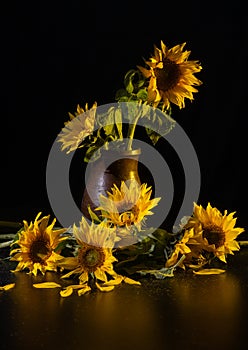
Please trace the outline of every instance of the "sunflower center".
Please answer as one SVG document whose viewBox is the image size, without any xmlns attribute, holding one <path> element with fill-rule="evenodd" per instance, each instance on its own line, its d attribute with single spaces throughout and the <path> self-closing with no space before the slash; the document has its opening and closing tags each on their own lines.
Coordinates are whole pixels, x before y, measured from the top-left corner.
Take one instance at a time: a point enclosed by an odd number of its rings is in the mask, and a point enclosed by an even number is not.
<svg viewBox="0 0 248 350">
<path fill-rule="evenodd" d="M 214 244 L 216 248 L 220 247 L 220 246 L 224 245 L 225 241 L 225 234 L 221 228 L 215 225 L 212 225 L 205 227 L 203 231 L 203 237 L 207 239 L 207 240 L 210 245 Z"/>
<path fill-rule="evenodd" d="M 163 60 L 163 68 L 155 68 L 154 71 L 157 81 L 157 89 L 165 92 L 171 89 L 176 86 L 179 81 L 181 74 L 179 66 L 174 62 L 166 58 L 166 59 Z"/>
<path fill-rule="evenodd" d="M 91 246 L 89 247 L 84 248 L 86 249 L 81 249 L 81 253 L 79 256 L 79 258 L 83 267 L 89 272 L 94 272 L 98 267 L 102 266 L 105 260 L 105 255 L 103 249 L 100 247 L 95 247 Z"/>
<path fill-rule="evenodd" d="M 47 240 L 43 239 L 38 239 L 33 242 L 30 247 L 29 256 L 33 263 L 37 263 L 44 264 L 44 263 L 48 258 L 51 254 L 51 250 L 49 248 L 49 243 Z"/>
</svg>

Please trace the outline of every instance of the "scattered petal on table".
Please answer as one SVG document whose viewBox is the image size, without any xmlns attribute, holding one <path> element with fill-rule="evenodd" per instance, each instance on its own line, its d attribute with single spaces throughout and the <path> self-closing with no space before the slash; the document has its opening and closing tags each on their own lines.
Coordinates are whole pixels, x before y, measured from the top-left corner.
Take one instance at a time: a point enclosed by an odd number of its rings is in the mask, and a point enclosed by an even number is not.
<svg viewBox="0 0 248 350">
<path fill-rule="evenodd" d="M 61 285 L 54 282 L 45 282 L 41 283 L 33 284 L 33 287 L 38 288 L 45 288 L 43 289 L 54 288 L 61 287 Z"/>
<path fill-rule="evenodd" d="M 60 290 L 60 295 L 63 297 L 67 297 L 71 295 L 73 293 L 73 289 L 72 286 L 68 286 L 68 287 L 61 291 Z"/>
<path fill-rule="evenodd" d="M 214 268 L 209 268 L 211 269 L 204 269 L 197 271 L 193 271 L 194 274 L 199 275 L 205 275 L 220 274 L 225 272 L 226 270 Z"/>
<path fill-rule="evenodd" d="M 84 286 L 84 287 L 79 290 L 78 289 L 78 294 L 79 296 L 83 295 L 92 289 L 87 285 Z"/>
<path fill-rule="evenodd" d="M 2 286 L 0 286 L 0 292 L 1 290 L 6 291 L 15 287 L 15 283 L 11 283 L 13 284 L 9 284 Z"/>
<path fill-rule="evenodd" d="M 142 284 L 138 281 L 132 279 L 128 277 L 124 277 L 123 281 L 126 283 L 134 285 L 140 285 Z"/>
<path fill-rule="evenodd" d="M 112 291 L 115 287 L 114 285 L 110 286 L 105 286 L 105 287 L 100 285 L 100 284 L 96 282 L 96 285 L 99 290 L 103 292 L 107 292 Z"/>
</svg>

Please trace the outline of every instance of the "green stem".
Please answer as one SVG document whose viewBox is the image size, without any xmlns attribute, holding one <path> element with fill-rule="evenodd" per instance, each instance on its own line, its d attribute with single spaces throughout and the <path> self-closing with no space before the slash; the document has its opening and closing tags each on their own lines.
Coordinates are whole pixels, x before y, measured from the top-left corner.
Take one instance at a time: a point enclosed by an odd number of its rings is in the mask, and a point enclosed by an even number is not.
<svg viewBox="0 0 248 350">
<path fill-rule="evenodd" d="M 133 124 L 130 124 L 128 130 L 128 134 L 127 136 L 128 140 L 127 149 L 128 151 L 132 150 L 132 144 L 134 135 L 138 120 L 139 120 L 140 114 L 139 112 L 135 119 Z"/>
</svg>

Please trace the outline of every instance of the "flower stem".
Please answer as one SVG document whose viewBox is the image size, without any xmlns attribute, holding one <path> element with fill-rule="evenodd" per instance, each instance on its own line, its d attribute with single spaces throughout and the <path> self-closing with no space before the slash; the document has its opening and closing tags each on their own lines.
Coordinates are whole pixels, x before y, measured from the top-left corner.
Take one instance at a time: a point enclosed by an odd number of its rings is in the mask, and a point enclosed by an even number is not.
<svg viewBox="0 0 248 350">
<path fill-rule="evenodd" d="M 129 151 L 132 150 L 132 144 L 134 135 L 138 120 L 139 120 L 140 114 L 139 112 L 135 119 L 133 124 L 129 124 L 127 139 L 128 138 L 127 150 Z"/>
</svg>

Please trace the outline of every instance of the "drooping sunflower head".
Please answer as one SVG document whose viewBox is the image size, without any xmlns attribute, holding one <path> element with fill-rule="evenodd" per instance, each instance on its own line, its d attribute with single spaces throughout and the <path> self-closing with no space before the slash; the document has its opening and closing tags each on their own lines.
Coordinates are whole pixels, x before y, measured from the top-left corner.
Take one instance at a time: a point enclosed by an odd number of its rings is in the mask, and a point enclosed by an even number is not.
<svg viewBox="0 0 248 350">
<path fill-rule="evenodd" d="M 143 223 L 148 215 L 152 215 L 154 213 L 150 210 L 158 204 L 160 198 L 155 198 L 151 199 L 152 190 L 151 187 L 147 187 L 147 184 L 139 184 L 134 180 L 130 180 L 129 184 L 122 181 L 119 189 L 116 184 L 111 188 L 112 192 L 108 192 L 108 196 L 101 195 L 99 199 L 101 205 L 95 210 L 101 210 L 103 218 L 110 224 L 121 227 L 130 227 L 133 225 L 140 230 Z"/>
<path fill-rule="evenodd" d="M 82 147 L 81 143 L 87 136 L 91 135 L 94 129 L 95 121 L 95 116 L 97 105 L 96 101 L 89 110 L 87 103 L 84 109 L 78 105 L 75 115 L 69 113 L 70 120 L 65 123 L 65 126 L 59 134 L 58 137 L 58 142 L 62 143 L 61 149 L 63 150 L 67 149 L 67 153 L 74 151 L 79 147 Z"/>
<path fill-rule="evenodd" d="M 23 229 L 18 234 L 18 239 L 14 242 L 14 246 L 18 246 L 17 248 L 13 248 L 10 253 L 12 256 L 11 260 L 19 262 L 14 272 L 20 271 L 26 269 L 27 269 L 36 276 L 38 271 L 45 273 L 45 271 L 57 271 L 57 261 L 62 258 L 59 254 L 60 253 L 59 244 L 63 241 L 67 239 L 67 237 L 62 235 L 66 230 L 65 228 L 59 229 L 53 229 L 56 219 L 48 226 L 50 215 L 39 218 L 41 214 L 41 211 L 36 217 L 34 221 L 29 224 L 25 220 L 23 221 L 24 225 Z"/>
<path fill-rule="evenodd" d="M 226 262 L 226 254 L 233 254 L 233 251 L 239 250 L 239 245 L 236 239 L 238 235 L 245 231 L 244 229 L 239 227 L 235 227 L 237 218 L 234 218 L 234 212 L 229 214 L 225 211 L 223 215 L 216 207 L 212 207 L 209 202 L 205 210 L 201 205 L 194 204 L 194 209 L 192 217 L 188 221 L 188 223 L 184 226 L 187 228 L 192 228 L 196 231 L 201 233 L 201 242 L 202 248 L 208 251 L 212 251 L 218 258 L 224 262 Z"/>
<path fill-rule="evenodd" d="M 193 94 L 199 91 L 194 87 L 202 84 L 202 82 L 194 76 L 194 74 L 200 72 L 202 68 L 201 64 L 198 61 L 188 60 L 191 51 L 183 51 L 185 43 L 175 46 L 170 49 L 161 41 L 161 49 L 155 46 L 154 49 L 154 54 L 149 61 L 145 61 L 148 68 L 138 66 L 138 68 L 144 76 L 149 80 L 148 91 L 148 102 L 156 107 L 161 101 L 164 109 L 169 109 L 171 102 L 181 108 L 185 108 L 185 97 L 192 101 L 193 99 Z"/>
</svg>

